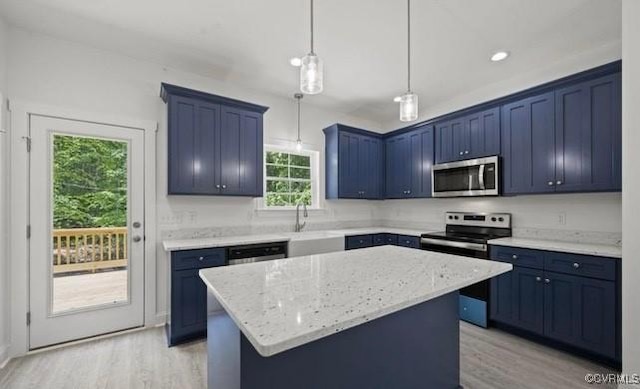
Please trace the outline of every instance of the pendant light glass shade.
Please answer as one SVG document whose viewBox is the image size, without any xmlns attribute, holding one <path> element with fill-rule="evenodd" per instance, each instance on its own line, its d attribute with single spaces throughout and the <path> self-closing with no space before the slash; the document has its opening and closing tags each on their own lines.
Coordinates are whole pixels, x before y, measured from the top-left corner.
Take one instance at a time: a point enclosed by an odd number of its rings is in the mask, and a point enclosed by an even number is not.
<svg viewBox="0 0 640 389">
<path fill-rule="evenodd" d="M 323 90 L 323 61 L 318 56 L 313 53 L 310 53 L 303 57 L 300 72 L 300 88 L 303 93 L 308 94 L 320 94 Z"/>
<path fill-rule="evenodd" d="M 408 92 L 400 97 L 400 120 L 404 122 L 415 121 L 418 117 L 418 95 L 410 92 Z"/>
</svg>

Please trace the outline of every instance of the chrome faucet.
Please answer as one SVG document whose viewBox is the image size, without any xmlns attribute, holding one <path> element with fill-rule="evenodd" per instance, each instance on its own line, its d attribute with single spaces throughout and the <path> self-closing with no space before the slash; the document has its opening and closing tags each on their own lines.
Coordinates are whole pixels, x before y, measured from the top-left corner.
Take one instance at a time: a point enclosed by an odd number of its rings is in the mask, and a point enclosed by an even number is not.
<svg viewBox="0 0 640 389">
<path fill-rule="evenodd" d="M 296 215 L 295 232 L 301 232 L 304 227 L 305 227 L 306 223 L 307 222 L 302 222 L 304 223 L 300 224 L 300 213 L 299 215 L 300 208 L 300 204 L 299 202 L 296 206 Z M 306 204 L 302 204 L 303 206 L 303 217 L 306 218 L 308 217 L 308 213 Z"/>
</svg>

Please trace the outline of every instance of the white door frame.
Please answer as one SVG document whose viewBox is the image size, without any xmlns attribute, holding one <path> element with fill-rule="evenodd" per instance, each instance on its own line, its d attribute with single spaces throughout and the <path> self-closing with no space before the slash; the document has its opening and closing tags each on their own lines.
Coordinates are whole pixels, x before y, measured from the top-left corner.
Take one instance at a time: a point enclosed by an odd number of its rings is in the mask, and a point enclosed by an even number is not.
<svg viewBox="0 0 640 389">
<path fill-rule="evenodd" d="M 10 206 L 9 235 L 11 327 L 9 357 L 13 358 L 27 353 L 29 349 L 28 329 L 26 320 L 29 304 L 29 244 L 26 234 L 29 217 L 28 213 L 29 207 L 29 156 L 26 148 L 29 131 L 29 119 L 32 114 L 139 129 L 144 130 L 144 162 L 145 244 L 144 278 L 145 282 L 144 301 L 144 326 L 149 327 L 157 325 L 156 308 L 156 148 L 157 121 L 139 120 L 100 113 L 84 112 L 78 110 L 32 103 L 11 99 L 9 104 L 10 120 L 10 164 L 8 168 L 10 187 L 9 202 Z"/>
</svg>

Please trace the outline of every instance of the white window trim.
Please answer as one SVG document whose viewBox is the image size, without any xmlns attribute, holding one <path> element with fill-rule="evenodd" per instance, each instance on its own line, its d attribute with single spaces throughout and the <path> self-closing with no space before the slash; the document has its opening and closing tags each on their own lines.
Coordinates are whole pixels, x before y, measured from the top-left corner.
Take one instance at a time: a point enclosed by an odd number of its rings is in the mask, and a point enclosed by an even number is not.
<svg viewBox="0 0 640 389">
<path fill-rule="evenodd" d="M 320 156 L 318 151 L 308 150 L 297 151 L 293 148 L 281 146 L 265 144 L 263 150 L 263 190 L 264 196 L 260 198 L 256 199 L 256 211 L 265 211 L 274 212 L 295 210 L 295 206 L 267 206 L 265 201 L 267 176 L 266 169 L 266 155 L 268 151 L 309 156 L 310 158 L 310 175 L 312 186 L 312 202 L 311 206 L 308 206 L 308 210 L 321 210 L 320 203 L 320 195 L 319 164 Z"/>
</svg>

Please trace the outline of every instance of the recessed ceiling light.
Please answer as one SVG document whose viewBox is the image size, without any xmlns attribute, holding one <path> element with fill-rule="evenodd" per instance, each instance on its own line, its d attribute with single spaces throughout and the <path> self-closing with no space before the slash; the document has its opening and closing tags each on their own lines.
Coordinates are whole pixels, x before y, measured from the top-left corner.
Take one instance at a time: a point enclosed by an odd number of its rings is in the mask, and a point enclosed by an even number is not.
<svg viewBox="0 0 640 389">
<path fill-rule="evenodd" d="M 302 63 L 302 62 L 301 58 L 297 57 L 294 57 L 290 59 L 290 64 L 295 67 L 300 67 Z"/>
<path fill-rule="evenodd" d="M 491 56 L 491 61 L 496 62 L 501 61 L 505 59 L 509 56 L 509 53 L 505 51 L 498 51 Z"/>
</svg>

